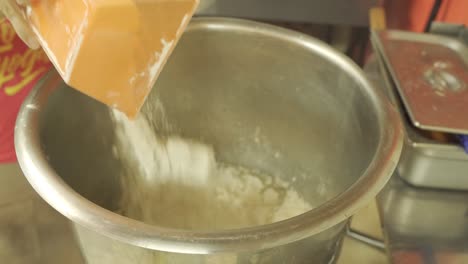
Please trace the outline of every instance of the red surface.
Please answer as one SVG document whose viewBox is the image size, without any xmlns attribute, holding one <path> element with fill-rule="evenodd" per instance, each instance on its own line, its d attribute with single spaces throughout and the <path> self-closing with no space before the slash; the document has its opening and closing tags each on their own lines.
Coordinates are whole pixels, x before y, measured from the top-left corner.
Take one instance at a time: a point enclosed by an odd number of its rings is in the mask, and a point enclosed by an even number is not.
<svg viewBox="0 0 468 264">
<path fill-rule="evenodd" d="M 425 262 L 423 255 L 418 251 L 417 250 L 411 251 L 397 250 L 393 252 L 392 253 L 390 257 L 392 262 L 392 263 L 405 264 L 424 264 Z"/>
<path fill-rule="evenodd" d="M 387 23 L 387 27 L 391 29 L 401 29 L 410 31 L 421 32 L 423 31 L 428 20 L 431 11 L 434 4 L 434 0 L 386 0 L 384 3 L 384 7 L 386 11 Z M 451 23 L 468 25 L 468 0 L 443 0 L 435 20 L 435 21 Z"/>
<path fill-rule="evenodd" d="M 427 21 L 433 5 L 434 0 L 385 0 L 384 7 L 386 12 L 387 24 L 388 29 L 399 29 L 419 32 L 423 31 Z"/>
<path fill-rule="evenodd" d="M 468 26 L 468 0 L 445 0 L 442 5 L 439 12 L 436 20 L 439 21 L 444 21 L 450 23 L 463 24 Z"/>
<path fill-rule="evenodd" d="M 40 78 L 51 66 L 50 62 L 41 50 L 35 51 L 29 49 L 19 38 L 15 33 L 8 21 L 0 19 L 0 163 L 14 162 L 16 159 L 14 148 L 14 128 L 17 115 L 22 102 L 34 85 Z"/>
</svg>

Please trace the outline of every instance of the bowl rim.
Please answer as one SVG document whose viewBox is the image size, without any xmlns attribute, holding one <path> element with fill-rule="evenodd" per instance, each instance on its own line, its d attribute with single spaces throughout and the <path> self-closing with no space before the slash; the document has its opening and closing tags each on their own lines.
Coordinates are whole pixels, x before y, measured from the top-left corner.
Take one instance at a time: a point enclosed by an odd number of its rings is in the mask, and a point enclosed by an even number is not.
<svg viewBox="0 0 468 264">
<path fill-rule="evenodd" d="M 229 252 L 251 251 L 270 248 L 306 238 L 330 228 L 345 221 L 360 208 L 368 204 L 384 186 L 390 178 L 397 164 L 403 145 L 403 130 L 401 121 L 395 109 L 381 91 L 373 87 L 359 67 L 348 58 L 321 41 L 304 34 L 272 25 L 241 19 L 212 17 L 210 18 L 193 18 L 186 31 L 205 29 L 216 30 L 239 30 L 252 33 L 263 34 L 299 45 L 325 56 L 337 64 L 355 79 L 367 92 L 376 112 L 380 138 L 374 157 L 361 177 L 347 189 L 322 205 L 300 215 L 281 221 L 270 224 L 238 229 L 206 232 L 190 231 L 153 226 L 125 217 L 101 207 L 83 197 L 66 184 L 48 163 L 47 158 L 41 149 L 39 135 L 39 115 L 50 94 L 62 81 L 58 74 L 53 70 L 41 79 L 22 105 L 17 120 L 15 130 L 15 146 L 19 164 L 29 182 L 40 196 L 59 212 L 77 224 L 98 233 L 139 247 L 175 253 L 201 254 Z"/>
</svg>

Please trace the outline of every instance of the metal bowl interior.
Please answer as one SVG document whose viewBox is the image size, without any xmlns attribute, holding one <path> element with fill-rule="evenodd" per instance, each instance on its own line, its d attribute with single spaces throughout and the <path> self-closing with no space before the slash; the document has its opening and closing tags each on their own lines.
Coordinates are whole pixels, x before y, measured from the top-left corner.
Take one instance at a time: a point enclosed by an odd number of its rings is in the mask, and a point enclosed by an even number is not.
<svg viewBox="0 0 468 264">
<path fill-rule="evenodd" d="M 214 232 L 178 230 L 149 225 L 114 213 L 121 193 L 118 176 L 121 164 L 112 156 L 113 126 L 106 107 L 66 86 L 55 72 L 51 72 L 30 95 L 24 104 L 17 121 L 16 144 L 19 161 L 26 176 L 38 193 L 57 210 L 78 224 L 125 242 L 146 248 L 181 253 L 205 253 L 261 249 L 280 245 L 313 235 L 345 220 L 377 194 L 389 178 L 400 155 L 402 140 L 401 124 L 396 113 L 386 100 L 365 78 L 361 70 L 348 59 L 321 42 L 302 34 L 263 24 L 236 19 L 206 18 L 193 20 L 172 55 L 143 108 L 143 114 L 159 117 L 162 104 L 168 124 L 154 123 L 160 133 L 174 133 L 208 143 L 214 146 L 218 160 L 259 170 L 282 177 L 293 185 L 304 198 L 318 207 L 301 215 L 277 223 L 249 228 Z"/>
</svg>

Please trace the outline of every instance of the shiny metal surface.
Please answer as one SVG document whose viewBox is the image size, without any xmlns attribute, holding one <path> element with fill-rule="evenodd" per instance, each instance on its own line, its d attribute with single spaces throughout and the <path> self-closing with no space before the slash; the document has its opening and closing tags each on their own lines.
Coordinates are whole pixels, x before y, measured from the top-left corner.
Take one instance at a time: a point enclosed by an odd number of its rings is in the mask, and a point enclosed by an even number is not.
<svg viewBox="0 0 468 264">
<path fill-rule="evenodd" d="M 460 134 L 468 134 L 468 122 L 466 122 L 466 113 L 468 109 L 468 75 L 467 71 L 468 63 L 468 47 L 457 39 L 436 35 L 398 31 L 384 31 L 380 32 L 373 32 L 374 45 L 378 47 L 379 52 L 392 76 L 407 113 L 415 127 L 426 130 Z"/>
<path fill-rule="evenodd" d="M 468 27 L 462 24 L 456 24 L 444 22 L 432 22 L 431 25 L 430 31 L 431 33 L 456 38 L 465 43 L 466 44 L 468 44 Z"/>
<path fill-rule="evenodd" d="M 48 205 L 43 199 L 36 194 L 24 176 L 17 163 L 0 164 L 0 258 L 3 263 L 26 264 L 85 264 L 75 237 L 72 231 L 72 226 L 70 221 Z M 339 258 L 338 264 L 367 264 L 376 263 L 376 253 L 372 254 L 373 250 L 362 244 L 356 244 L 345 238 Z M 353 219 L 354 225 L 358 225 L 358 230 L 369 231 L 361 226 L 363 225 L 367 227 L 369 223 L 367 214 Z M 23 230 L 17 233 L 11 231 L 11 224 L 19 228 L 13 230 Z M 26 215 L 29 217 L 21 217 Z"/>
<path fill-rule="evenodd" d="M 52 208 L 40 197 L 33 190 L 21 171 L 17 163 L 12 163 L 8 164 L 0 164 L 0 263 L 29 264 L 84 264 L 84 260 L 82 256 L 77 242 L 75 241 L 70 221 L 64 217 Z"/>
<path fill-rule="evenodd" d="M 402 179 L 407 177 L 395 173 L 388 184 L 376 198 L 385 237 L 385 242 L 390 263 L 395 264 L 461 264 L 468 263 L 468 192 L 414 187 Z M 381 73 L 380 61 L 374 58 L 363 68 L 370 80 L 374 82 L 376 86 L 385 89 L 385 80 L 388 76 Z M 431 174 L 439 179 L 446 179 L 452 167 L 444 167 L 445 171 L 437 175 Z M 413 173 L 418 173 L 417 169 Z"/>
<path fill-rule="evenodd" d="M 40 197 L 34 191 L 24 176 L 17 163 L 0 164 L 0 255 L 1 263 L 28 264 L 85 264 L 75 237 L 72 231 L 72 226 L 69 220 L 52 208 Z M 372 255 L 362 261 L 356 262 L 350 257 L 348 252 L 356 252 L 356 246 L 345 240 L 343 244 L 344 257 L 341 253 L 338 263 L 348 264 L 353 263 L 372 263 Z M 367 249 L 365 245 L 359 245 L 360 252 L 372 251 Z M 356 219 L 352 220 L 356 223 Z M 128 263 L 136 263 L 132 261 Z"/>
<path fill-rule="evenodd" d="M 408 263 L 435 264 L 468 263 L 468 192 L 458 192 L 416 188 L 406 184 L 396 174 L 378 197 L 379 209 L 385 232 L 390 258 L 394 264 Z"/>
<path fill-rule="evenodd" d="M 225 263 L 321 263 L 332 262 L 339 247 L 347 219 L 376 195 L 385 184 L 396 165 L 402 146 L 402 127 L 397 114 L 382 94 L 369 83 L 359 68 L 343 55 L 337 53 L 323 43 L 305 35 L 275 27 L 249 21 L 214 18 L 194 20 L 183 37 L 157 83 L 144 108 L 143 114 L 158 115 L 156 103 L 160 99 L 170 126 L 162 127 L 160 133 L 177 132 L 183 136 L 202 140 L 213 145 L 220 160 L 262 170 L 288 179 L 297 176 L 294 186 L 305 199 L 321 206 L 294 218 L 264 226 L 218 232 L 196 232 L 152 226 L 113 213 L 120 195 L 118 173 L 120 164 L 111 155 L 113 132 L 107 108 L 65 86 L 56 73 L 52 71 L 25 101 L 17 122 L 15 142 L 20 165 L 32 186 L 52 206 L 75 223 L 83 251 L 89 263 L 114 263 L 117 258 L 159 260 L 163 263 Z M 262 144 L 255 143 L 256 132 L 261 130 Z M 282 153 L 280 160 L 275 157 L 275 150 Z"/>
<path fill-rule="evenodd" d="M 356 230 L 352 228 L 348 228 L 347 231 L 347 236 L 353 239 L 378 250 L 384 252 L 386 249 L 385 243 L 381 239 L 373 237 L 360 231 Z"/>
<path fill-rule="evenodd" d="M 378 50 L 375 54 L 378 59 L 380 74 L 376 81 L 378 86 L 384 90 L 390 99 L 397 108 L 400 114 L 404 124 L 405 134 L 404 146 L 400 161 L 397 168 L 398 174 L 407 182 L 415 186 L 437 188 L 460 190 L 468 190 L 468 156 L 465 152 L 462 147 L 452 142 L 442 142 L 432 139 L 413 126 L 407 116 L 404 106 L 399 99 L 394 82 L 382 57 L 378 44 L 373 46 Z"/>
</svg>

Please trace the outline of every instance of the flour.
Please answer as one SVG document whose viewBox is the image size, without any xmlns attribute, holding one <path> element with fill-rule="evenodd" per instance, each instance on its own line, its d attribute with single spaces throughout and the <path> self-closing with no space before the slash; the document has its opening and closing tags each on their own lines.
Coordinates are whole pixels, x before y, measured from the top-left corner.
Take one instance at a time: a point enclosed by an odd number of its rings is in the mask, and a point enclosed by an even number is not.
<svg viewBox="0 0 468 264">
<path fill-rule="evenodd" d="M 112 115 L 116 128 L 116 138 L 114 153 L 121 161 L 125 169 L 122 176 L 122 189 L 123 195 L 119 213 L 147 223 L 166 227 L 196 230 L 214 230 L 238 228 L 265 224 L 286 219 L 305 212 L 312 208 L 286 181 L 263 173 L 216 161 L 214 151 L 209 145 L 175 136 L 162 137 L 157 135 L 147 119 L 142 115 L 131 121 L 114 109 Z"/>
</svg>

